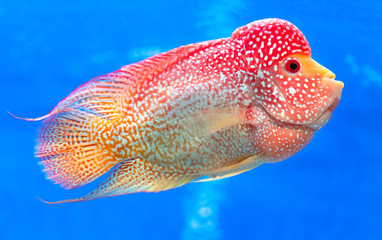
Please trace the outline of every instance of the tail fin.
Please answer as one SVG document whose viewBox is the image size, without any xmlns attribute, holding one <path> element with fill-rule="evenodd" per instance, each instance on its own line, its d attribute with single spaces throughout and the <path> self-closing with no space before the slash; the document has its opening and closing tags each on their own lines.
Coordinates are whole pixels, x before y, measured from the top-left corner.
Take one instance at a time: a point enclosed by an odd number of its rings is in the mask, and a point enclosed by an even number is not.
<svg viewBox="0 0 382 240">
<path fill-rule="evenodd" d="M 117 163 L 111 155 L 109 151 L 102 149 L 97 142 L 97 134 L 94 134 L 97 128 L 102 125 L 106 127 L 107 121 L 93 114 L 87 113 L 73 109 L 67 109 L 48 117 L 44 122 L 40 130 L 38 142 L 36 148 L 36 156 L 41 159 L 40 164 L 44 167 L 43 171 L 47 174 L 47 178 L 67 189 L 70 189 L 84 185 L 94 180 L 112 168 Z"/>
<path fill-rule="evenodd" d="M 114 152 L 108 150 L 106 143 L 111 134 L 111 125 L 114 119 L 118 118 L 123 110 L 121 96 L 127 83 L 127 78 L 121 75 L 122 72 L 118 71 L 107 75 L 96 78 L 81 86 L 62 101 L 47 115 L 41 118 L 45 118 L 41 127 L 37 143 L 35 155 L 41 159 L 40 163 L 43 167 L 48 179 L 49 179 L 67 189 L 70 189 L 84 185 L 94 180 L 111 169 L 111 168 L 118 163 Z"/>
</svg>

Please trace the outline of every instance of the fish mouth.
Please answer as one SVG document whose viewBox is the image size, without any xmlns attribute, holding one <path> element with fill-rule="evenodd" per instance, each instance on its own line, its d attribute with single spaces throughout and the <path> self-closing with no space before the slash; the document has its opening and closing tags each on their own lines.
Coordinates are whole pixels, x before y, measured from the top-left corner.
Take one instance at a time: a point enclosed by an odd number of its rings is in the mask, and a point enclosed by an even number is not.
<svg viewBox="0 0 382 240">
<path fill-rule="evenodd" d="M 283 125 L 305 127 L 312 130 L 314 133 L 320 129 L 329 122 L 330 119 L 334 110 L 337 106 L 341 98 L 342 90 L 344 86 L 343 82 L 335 80 L 335 76 L 332 72 L 328 71 L 322 78 L 322 83 L 321 88 L 327 88 L 329 96 L 326 101 L 325 107 L 319 112 L 315 118 L 310 120 L 302 123 L 297 123 L 298 120 L 294 121 L 290 121 L 289 119 L 284 119 L 277 116 L 267 109 L 268 108 L 261 103 L 260 102 L 260 106 L 270 119 L 276 122 L 283 124 Z M 297 112 L 297 111 L 288 101 L 289 107 Z M 304 114 L 303 110 L 300 114 Z"/>
<path fill-rule="evenodd" d="M 334 110 L 337 106 L 340 100 L 340 98 L 335 98 L 331 105 L 314 121 L 311 123 L 303 125 L 305 126 L 312 129 L 313 131 L 317 131 L 320 129 L 329 122 L 330 119 Z"/>
<path fill-rule="evenodd" d="M 331 90 L 331 95 L 329 99 L 329 105 L 322 113 L 317 119 L 310 123 L 304 125 L 310 128 L 314 131 L 318 131 L 320 129 L 326 124 L 327 124 L 331 117 L 334 110 L 337 106 L 340 100 L 342 92 L 342 90 L 344 86 L 343 82 L 335 80 L 335 76 L 333 73 L 329 72 L 323 76 L 323 87 L 327 87 Z"/>
</svg>

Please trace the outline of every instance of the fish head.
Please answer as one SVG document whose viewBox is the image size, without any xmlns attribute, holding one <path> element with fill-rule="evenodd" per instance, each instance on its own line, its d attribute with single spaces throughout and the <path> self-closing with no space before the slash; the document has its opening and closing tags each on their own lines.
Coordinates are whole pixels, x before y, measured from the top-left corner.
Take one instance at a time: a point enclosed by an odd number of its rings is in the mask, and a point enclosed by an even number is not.
<svg viewBox="0 0 382 240">
<path fill-rule="evenodd" d="M 242 54 L 242 60 L 248 73 L 254 76 L 252 81 L 254 95 L 256 100 L 265 110 L 272 119 L 282 123 L 297 125 L 308 127 L 314 131 L 318 130 L 328 122 L 334 110 L 339 102 L 344 84 L 335 80 L 335 75 L 329 70 L 312 59 L 310 47 L 305 37 L 299 29 L 291 23 L 287 21 L 278 19 L 266 19 L 251 23 L 238 29 L 234 32 L 232 37 L 238 39 L 241 43 L 243 47 Z"/>
<path fill-rule="evenodd" d="M 312 59 L 310 54 L 304 54 L 299 53 L 295 54 L 289 54 L 280 60 L 275 62 L 273 66 L 265 68 L 263 71 L 267 71 L 267 75 L 263 74 L 263 78 L 258 78 L 259 82 L 254 85 L 258 87 L 258 92 L 267 92 L 266 97 L 261 95 L 257 97 L 265 109 L 277 120 L 288 123 L 306 126 L 316 131 L 323 127 L 330 119 L 334 110 L 337 106 L 340 100 L 342 91 L 344 84 L 340 81 L 335 80 L 335 74 Z M 261 82 L 266 82 L 265 87 Z"/>
</svg>

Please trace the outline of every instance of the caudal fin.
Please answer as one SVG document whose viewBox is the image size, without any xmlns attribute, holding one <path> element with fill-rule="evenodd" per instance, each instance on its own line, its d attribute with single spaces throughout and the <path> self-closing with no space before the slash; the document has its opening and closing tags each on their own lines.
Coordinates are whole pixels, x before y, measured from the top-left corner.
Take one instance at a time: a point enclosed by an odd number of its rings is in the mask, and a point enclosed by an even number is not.
<svg viewBox="0 0 382 240">
<path fill-rule="evenodd" d="M 67 189 L 70 189 L 84 185 L 94 180 L 108 171 L 121 160 L 116 160 L 115 153 L 109 150 L 113 147 L 106 144 L 111 137 L 113 132 L 110 126 L 113 121 L 120 116 L 123 109 L 121 106 L 122 93 L 128 84 L 128 80 L 120 70 L 94 79 L 83 85 L 74 91 L 66 98 L 57 105 L 48 115 L 38 119 L 44 119 L 43 124 L 40 130 L 35 153 L 36 157 L 40 158 L 40 163 L 43 167 L 43 170 L 46 174 L 47 178 Z"/>
<path fill-rule="evenodd" d="M 39 163 L 43 166 L 43 170 L 46 174 L 47 178 L 67 189 L 70 189 L 84 185 L 94 180 L 111 169 L 114 165 L 118 163 L 111 154 L 110 152 L 102 148 L 97 140 L 97 128 L 107 125 L 107 121 L 93 114 L 84 112 L 74 109 L 65 109 L 49 117 L 44 121 L 40 131 L 37 145 L 35 155 L 41 159 Z"/>
</svg>

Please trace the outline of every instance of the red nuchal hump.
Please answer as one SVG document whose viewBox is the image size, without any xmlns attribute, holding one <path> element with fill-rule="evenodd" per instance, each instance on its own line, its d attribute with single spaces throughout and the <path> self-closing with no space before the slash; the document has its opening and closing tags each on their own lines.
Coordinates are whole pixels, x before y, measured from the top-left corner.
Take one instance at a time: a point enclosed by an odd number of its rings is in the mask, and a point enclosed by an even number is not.
<svg viewBox="0 0 382 240">
<path fill-rule="evenodd" d="M 247 59 L 248 65 L 256 66 L 261 68 L 273 66 L 278 60 L 290 54 L 299 53 L 310 55 L 311 52 L 310 47 L 303 33 L 295 26 L 291 23 L 287 21 L 279 19 L 265 19 L 263 20 L 256 21 L 239 28 L 234 31 L 231 38 L 245 41 L 244 42 L 244 48 L 247 52 L 245 55 L 249 54 Z"/>
</svg>

